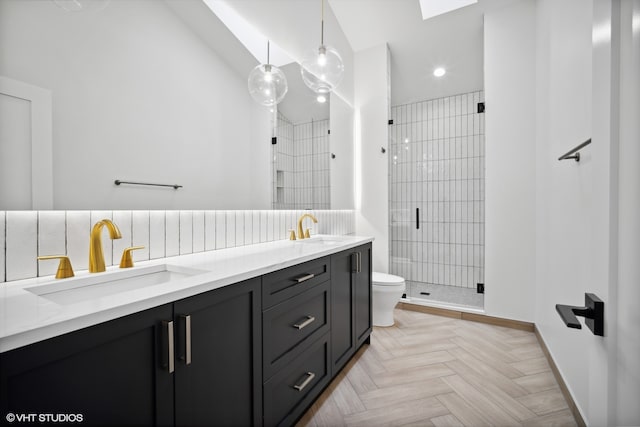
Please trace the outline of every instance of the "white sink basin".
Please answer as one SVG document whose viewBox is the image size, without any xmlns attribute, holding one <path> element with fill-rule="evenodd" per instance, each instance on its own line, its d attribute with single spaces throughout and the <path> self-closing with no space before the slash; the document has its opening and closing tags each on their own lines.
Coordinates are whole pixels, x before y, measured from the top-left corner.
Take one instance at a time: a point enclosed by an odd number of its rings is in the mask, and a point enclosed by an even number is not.
<svg viewBox="0 0 640 427">
<path fill-rule="evenodd" d="M 317 235 L 310 238 L 295 241 L 298 242 L 308 244 L 335 246 L 344 243 L 345 239 L 340 236 Z"/>
<path fill-rule="evenodd" d="M 97 298 L 113 295 L 124 292 L 157 285 L 204 273 L 207 271 L 166 264 L 145 267 L 134 267 L 130 269 L 91 274 L 87 276 L 62 279 L 24 288 L 28 291 L 59 304 L 71 304 Z"/>
</svg>

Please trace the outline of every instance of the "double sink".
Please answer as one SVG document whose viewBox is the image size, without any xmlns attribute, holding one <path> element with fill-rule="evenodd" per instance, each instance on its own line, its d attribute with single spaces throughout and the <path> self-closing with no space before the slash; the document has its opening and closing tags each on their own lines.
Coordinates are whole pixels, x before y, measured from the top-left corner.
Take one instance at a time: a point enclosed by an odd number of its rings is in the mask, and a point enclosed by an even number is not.
<svg viewBox="0 0 640 427">
<path fill-rule="evenodd" d="M 61 305 L 68 305 L 91 300 L 97 298 L 106 297 L 129 291 L 142 289 L 209 272 L 204 270 L 169 264 L 160 264 L 149 266 L 137 267 L 130 269 L 123 269 L 85 276 L 66 279 L 57 279 L 23 288 L 27 291 Z M 343 243 L 344 239 L 337 236 L 318 235 L 311 238 L 293 241 L 293 244 L 331 246 L 337 246 Z"/>
</svg>

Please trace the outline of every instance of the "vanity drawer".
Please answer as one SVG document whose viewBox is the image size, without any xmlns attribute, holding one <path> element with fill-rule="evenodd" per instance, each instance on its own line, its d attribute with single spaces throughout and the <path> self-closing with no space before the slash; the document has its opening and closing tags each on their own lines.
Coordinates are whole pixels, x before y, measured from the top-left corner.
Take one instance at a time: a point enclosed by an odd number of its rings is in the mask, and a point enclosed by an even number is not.
<svg viewBox="0 0 640 427">
<path fill-rule="evenodd" d="M 263 388 L 264 404 L 264 426 L 291 425 L 302 414 L 317 396 L 330 381 L 329 368 L 329 334 L 327 333 L 296 359 L 294 363 L 282 370 L 265 383 Z"/>
<path fill-rule="evenodd" d="M 321 283 L 330 279 L 330 257 L 324 257 L 274 272 L 263 276 L 263 290 L 262 295 L 263 309 L 271 307 L 305 291 Z"/>
<path fill-rule="evenodd" d="M 274 373 L 288 365 L 291 361 L 299 353 L 300 347 L 307 347 L 303 343 L 309 343 L 314 341 L 329 330 L 330 281 L 326 281 L 305 292 L 275 306 L 263 312 L 263 371 L 264 379 L 271 377 Z"/>
</svg>

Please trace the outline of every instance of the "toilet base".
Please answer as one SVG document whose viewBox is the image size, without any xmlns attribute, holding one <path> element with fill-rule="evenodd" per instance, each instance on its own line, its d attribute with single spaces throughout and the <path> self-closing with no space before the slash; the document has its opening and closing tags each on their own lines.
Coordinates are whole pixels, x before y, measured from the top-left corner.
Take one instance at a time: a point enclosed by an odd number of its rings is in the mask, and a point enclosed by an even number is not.
<svg viewBox="0 0 640 427">
<path fill-rule="evenodd" d="M 373 326 L 382 327 L 389 327 L 394 325 L 393 311 L 405 290 L 405 284 L 403 284 L 390 286 L 390 285 L 380 286 L 373 285 L 372 318 Z"/>
</svg>

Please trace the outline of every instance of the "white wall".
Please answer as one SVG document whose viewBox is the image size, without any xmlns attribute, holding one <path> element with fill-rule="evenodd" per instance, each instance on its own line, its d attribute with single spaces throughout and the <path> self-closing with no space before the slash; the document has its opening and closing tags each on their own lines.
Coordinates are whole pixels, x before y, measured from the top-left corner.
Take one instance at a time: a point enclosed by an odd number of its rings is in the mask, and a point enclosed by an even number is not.
<svg viewBox="0 0 640 427">
<path fill-rule="evenodd" d="M 71 13 L 63 11 L 50 1 L 32 1 L 7 0 L 0 3 L 0 74 L 51 90 L 53 95 L 54 209 L 103 208 L 227 208 L 269 208 L 269 158 L 267 153 L 261 160 L 253 156 L 256 150 L 269 152 L 268 111 L 255 108 L 246 88 L 246 76 L 240 76 L 219 57 L 162 2 L 149 0 L 115 1 L 99 13 Z M 180 190 L 114 186 L 115 179 L 184 185 Z M 265 129 L 264 137 L 258 129 Z"/>
<path fill-rule="evenodd" d="M 388 158 L 389 152 L 381 154 L 381 147 L 388 147 L 389 89 L 389 51 L 386 43 L 356 53 L 354 73 L 355 88 L 356 142 L 356 202 L 356 234 L 374 236 L 373 249 L 373 271 L 388 272 L 389 259 Z"/>
<path fill-rule="evenodd" d="M 485 312 L 490 315 L 533 322 L 536 278 L 535 273 L 535 240 L 536 236 L 535 197 L 535 153 L 536 149 L 535 130 L 535 3 L 531 1 L 522 1 L 505 8 L 485 13 L 484 62 L 485 66 L 486 178 L 485 217 Z"/>
<path fill-rule="evenodd" d="M 640 353 L 640 334 L 637 329 L 640 324 L 640 312 L 637 307 L 640 300 L 640 265 L 637 261 L 640 253 L 640 197 L 638 197 L 638 183 L 640 183 L 640 169 L 638 165 L 640 161 L 640 124 L 640 74 L 640 0 L 621 1 L 620 100 L 619 170 L 618 174 L 619 186 L 618 225 L 619 229 L 618 290 L 616 311 L 618 330 L 616 353 L 613 362 L 617 368 L 617 374 L 613 377 L 616 384 L 615 403 L 616 425 L 629 425 L 640 424 L 640 406 L 637 401 L 640 394 L 640 364 L 638 360 Z"/>
</svg>

